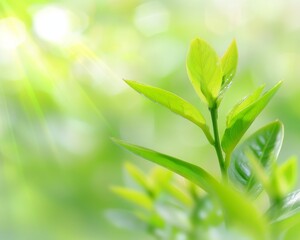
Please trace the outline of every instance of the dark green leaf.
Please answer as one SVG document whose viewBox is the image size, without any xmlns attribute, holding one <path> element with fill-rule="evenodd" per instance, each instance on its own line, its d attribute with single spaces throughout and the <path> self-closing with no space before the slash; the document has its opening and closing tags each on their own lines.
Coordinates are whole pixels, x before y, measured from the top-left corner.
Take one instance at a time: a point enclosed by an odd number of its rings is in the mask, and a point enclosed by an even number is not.
<svg viewBox="0 0 300 240">
<path fill-rule="evenodd" d="M 190 79 L 195 90 L 202 100 L 208 103 L 209 107 L 212 107 L 214 103 L 216 98 L 218 97 L 222 82 L 222 70 L 220 60 L 217 54 L 211 46 L 207 43 L 201 39 L 197 38 L 198 39 L 193 40 L 190 47 L 187 58 L 187 71 Z"/>
<path fill-rule="evenodd" d="M 230 116 L 227 122 L 227 127 L 223 136 L 222 141 L 222 148 L 226 154 L 230 155 L 242 137 L 255 119 L 264 108 L 274 95 L 282 83 L 280 82 L 271 89 L 264 94 L 259 98 L 257 99 L 257 95 L 261 90 L 257 90 L 254 94 L 247 98 L 237 106 L 233 109 L 234 113 L 229 114 Z M 248 99 L 253 98 L 251 101 Z M 247 101 L 247 103 L 244 102 Z"/>
<path fill-rule="evenodd" d="M 254 174 L 251 167 L 248 154 L 250 150 L 251 153 L 263 168 L 267 171 L 271 168 L 272 164 L 277 158 L 282 144 L 283 138 L 283 125 L 279 121 L 275 121 L 260 129 L 252 135 L 236 148 L 233 152 L 230 164 L 228 169 L 228 173 L 230 178 L 232 182 L 237 184 L 242 185 L 243 189 L 250 191 L 254 193 L 258 193 L 261 189 L 261 184 L 255 179 Z"/>
<path fill-rule="evenodd" d="M 213 141 L 208 127 L 204 118 L 197 108 L 190 103 L 175 94 L 162 89 L 150 86 L 133 81 L 125 80 L 128 85 L 138 92 L 142 94 L 151 100 L 160 104 L 168 108 L 175 113 L 180 115 L 189 120 L 197 125 L 202 129 L 211 143 Z"/>
</svg>

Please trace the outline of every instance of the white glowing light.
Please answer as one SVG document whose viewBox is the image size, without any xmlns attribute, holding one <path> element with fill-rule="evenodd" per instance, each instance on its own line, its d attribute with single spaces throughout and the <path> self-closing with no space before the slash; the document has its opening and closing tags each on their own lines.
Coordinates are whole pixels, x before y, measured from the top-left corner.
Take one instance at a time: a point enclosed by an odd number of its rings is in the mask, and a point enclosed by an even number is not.
<svg viewBox="0 0 300 240">
<path fill-rule="evenodd" d="M 34 29 L 37 35 L 41 38 L 47 41 L 58 43 L 62 43 L 68 40 L 70 36 L 71 32 L 71 24 L 70 13 L 66 10 L 60 7 L 56 6 L 48 6 L 39 10 L 34 16 Z"/>
<path fill-rule="evenodd" d="M 4 18 L 0 20 L 0 48 L 6 50 L 13 50 L 17 48 L 21 43 L 25 41 L 26 37 L 26 30 L 24 25 L 22 21 L 14 17 L 7 17 L 9 18 Z"/>
</svg>

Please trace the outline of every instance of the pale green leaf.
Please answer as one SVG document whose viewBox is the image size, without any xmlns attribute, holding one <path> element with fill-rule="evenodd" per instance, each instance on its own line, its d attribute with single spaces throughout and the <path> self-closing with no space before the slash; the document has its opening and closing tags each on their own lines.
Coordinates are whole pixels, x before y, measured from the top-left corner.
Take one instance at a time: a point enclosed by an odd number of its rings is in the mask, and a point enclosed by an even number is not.
<svg viewBox="0 0 300 240">
<path fill-rule="evenodd" d="M 174 173 L 166 168 L 164 168 L 158 165 L 156 165 L 151 171 L 150 176 L 150 180 L 152 180 L 153 185 L 156 192 L 157 193 L 161 192 L 161 190 L 165 190 L 166 191 L 175 198 L 184 204 L 188 206 L 192 206 L 192 199 L 190 195 L 186 193 L 182 187 L 178 186 L 178 184 L 172 184 L 176 181 L 171 182 L 174 178 Z"/>
<path fill-rule="evenodd" d="M 173 178 L 173 172 L 169 171 L 169 170 L 158 165 L 155 165 L 151 170 L 149 174 L 149 182 L 150 180 L 152 187 L 153 185 L 153 191 L 155 196 L 158 196 L 161 192 L 166 190 L 166 188 L 170 185 Z"/>
<path fill-rule="evenodd" d="M 191 196 L 184 191 L 178 187 L 172 184 L 169 184 L 166 190 L 175 198 L 187 206 L 192 206 L 193 202 Z"/>
<path fill-rule="evenodd" d="M 215 101 L 219 94 L 221 88 L 222 80 L 222 70 L 220 60 L 217 54 L 211 46 L 207 43 L 201 39 L 197 38 L 192 41 L 188 54 L 187 59 L 187 71 L 190 79 L 195 90 L 199 96 L 202 100 L 208 103 L 209 107 L 212 107 Z"/>
<path fill-rule="evenodd" d="M 218 195 L 217 196 L 223 210 L 225 219 L 229 227 L 232 226 L 239 230 L 243 233 L 247 233 L 253 240 L 260 239 L 268 239 L 268 228 L 266 224 L 266 221 L 253 204 L 248 198 L 242 195 L 234 190 L 230 186 L 220 184 L 220 185 L 215 187 L 214 191 L 215 190 Z"/>
<path fill-rule="evenodd" d="M 150 178 L 153 182 L 153 184 L 157 186 L 157 185 L 164 186 L 169 185 L 174 176 L 173 172 L 169 170 L 158 165 L 157 165 L 151 169 L 149 176 Z"/>
<path fill-rule="evenodd" d="M 272 224 L 272 232 L 274 232 L 274 235 L 282 234 L 284 232 L 292 228 L 297 225 L 300 221 L 300 190 L 291 193 L 279 201 L 273 204 L 267 212 L 267 214 Z"/>
<path fill-rule="evenodd" d="M 131 189 L 123 187 L 112 187 L 112 191 L 123 198 L 131 202 L 148 210 L 151 210 L 153 207 L 153 203 L 150 197 L 144 193 Z"/>
<path fill-rule="evenodd" d="M 132 179 L 151 195 L 153 194 L 153 187 L 151 183 L 145 174 L 139 169 L 134 165 L 128 162 L 126 163 L 125 164 L 125 168 L 128 173 Z"/>
<path fill-rule="evenodd" d="M 226 129 L 222 139 L 222 147 L 224 151 L 227 155 L 231 154 L 234 149 L 240 140 L 252 123 L 256 118 L 259 114 L 265 107 L 274 95 L 282 83 L 280 82 L 273 87 L 273 88 L 268 91 L 255 101 L 248 105 L 244 108 L 239 111 L 236 115 L 232 117 L 232 119 Z"/>
<path fill-rule="evenodd" d="M 272 228 L 273 235 L 276 237 L 283 235 L 281 239 L 290 240 L 286 237 L 292 233 L 289 233 L 290 229 L 293 233 L 293 235 L 296 233 L 300 234 L 300 230 L 299 229 L 295 231 L 295 227 L 299 227 L 300 219 L 300 190 L 291 193 L 279 201 L 274 203 L 266 213 L 270 220 Z M 286 232 L 288 235 L 284 236 Z M 291 238 L 296 239 L 298 238 Z"/>
<path fill-rule="evenodd" d="M 237 67 L 238 61 L 238 53 L 237 49 L 236 42 L 237 41 L 233 40 L 226 52 L 221 59 L 221 64 L 223 72 L 222 83 L 222 90 L 226 88 L 231 84 L 232 80 L 235 75 Z"/>
<path fill-rule="evenodd" d="M 130 144 L 120 140 L 113 140 L 117 143 L 132 152 L 150 161 L 158 164 L 169 169 L 191 181 L 201 187 L 206 191 L 218 199 L 223 209 L 224 215 L 229 227 L 232 227 L 236 229 L 241 229 L 255 239 L 265 239 L 266 235 L 266 228 L 265 221 L 251 202 L 250 202 L 244 197 L 228 186 L 220 183 L 213 177 L 203 169 L 199 167 L 170 156 L 156 152 L 152 150 L 135 145 Z"/>
<path fill-rule="evenodd" d="M 297 180 L 297 170 L 298 168 L 297 163 L 297 159 L 296 157 L 292 157 L 286 161 L 281 165 L 276 167 L 273 174 L 272 178 L 272 182 L 277 191 L 280 196 L 283 196 L 289 192 L 295 187 Z"/>
<path fill-rule="evenodd" d="M 298 218 L 296 222 L 295 220 L 295 225 L 290 225 L 288 230 L 282 234 L 284 236 L 279 240 L 299 240 L 300 232 L 300 218 Z"/>
<path fill-rule="evenodd" d="M 164 220 L 169 225 L 176 227 L 176 228 L 186 232 L 191 228 L 189 220 L 187 215 L 185 211 L 187 209 L 182 209 L 175 205 L 171 204 L 168 202 L 158 202 L 156 205 L 156 209 L 155 209 L 158 213 Z"/>
<path fill-rule="evenodd" d="M 150 86 L 133 81 L 125 80 L 128 85 L 138 92 L 142 94 L 151 100 L 160 104 L 168 108 L 173 112 L 180 115 L 194 123 L 202 129 L 210 142 L 213 141 L 210 133 L 208 127 L 204 118 L 197 108 L 190 103 L 175 94 L 159 88 Z"/>
<path fill-rule="evenodd" d="M 282 145 L 283 137 L 283 125 L 279 121 L 275 121 L 258 130 L 237 147 L 233 152 L 230 164 L 228 169 L 228 173 L 230 178 L 232 182 L 242 187 L 242 189 L 256 193 L 260 192 L 261 188 L 261 184 L 255 179 L 255 175 L 251 167 L 249 156 L 249 151 L 262 168 L 267 172 L 271 169 L 272 165 L 277 158 L 279 154 Z"/>
<path fill-rule="evenodd" d="M 281 221 L 287 219 L 296 214 L 300 214 L 300 189 L 289 194 L 280 201 L 272 205 L 268 211 L 267 214 L 272 221 L 275 222 Z"/>
</svg>

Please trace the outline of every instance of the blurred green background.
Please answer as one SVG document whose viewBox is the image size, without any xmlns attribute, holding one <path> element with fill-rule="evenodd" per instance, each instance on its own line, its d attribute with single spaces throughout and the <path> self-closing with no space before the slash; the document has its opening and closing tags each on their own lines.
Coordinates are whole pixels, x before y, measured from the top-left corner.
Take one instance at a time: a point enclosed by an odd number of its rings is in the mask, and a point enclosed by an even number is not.
<svg viewBox="0 0 300 240">
<path fill-rule="evenodd" d="M 81 240 L 98 239 L 148 239 L 137 232 L 129 232 L 116 228 L 106 219 L 106 210 L 120 208 L 131 209 L 129 205 L 112 193 L 109 189 L 111 185 L 123 185 L 123 161 L 130 161 L 147 170 L 151 165 L 124 151 L 111 142 L 110 136 L 125 139 L 198 164 L 218 174 L 217 161 L 211 158 L 213 150 L 206 142 L 200 130 L 192 124 L 138 95 L 123 83 L 122 79 L 132 79 L 167 89 L 176 93 L 195 104 L 204 112 L 205 108 L 197 98 L 188 80 L 185 68 L 185 58 L 191 40 L 198 36 L 211 43 L 221 56 L 233 38 L 236 38 L 239 50 L 239 63 L 237 75 L 231 89 L 224 98 L 220 118 L 222 122 L 233 104 L 260 85 L 266 83 L 267 88 L 284 79 L 284 85 L 271 103 L 248 132 L 279 117 L 285 125 L 285 140 L 280 158 L 284 159 L 291 155 L 299 155 L 300 113 L 299 107 L 300 93 L 299 77 L 300 47 L 300 2 L 295 0 L 237 0 L 187 0 L 90 0 L 78 1 L 64 0 L 58 1 L 36 0 L 1 0 L 0 5 L 0 210 L 0 239 L 56 240 L 63 239 Z"/>
</svg>

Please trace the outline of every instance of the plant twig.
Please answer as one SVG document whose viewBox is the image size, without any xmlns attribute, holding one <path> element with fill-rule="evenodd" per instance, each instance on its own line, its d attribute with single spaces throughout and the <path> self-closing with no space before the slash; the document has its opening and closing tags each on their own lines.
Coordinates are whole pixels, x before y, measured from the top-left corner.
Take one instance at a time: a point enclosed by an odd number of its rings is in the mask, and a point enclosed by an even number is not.
<svg viewBox="0 0 300 240">
<path fill-rule="evenodd" d="M 210 110 L 210 111 L 213 128 L 214 138 L 214 146 L 218 159 L 221 172 L 223 179 L 225 180 L 227 179 L 227 175 L 226 170 L 224 159 L 220 142 L 219 132 L 218 127 L 217 121 L 218 117 L 218 110 L 216 105 L 208 110 Z"/>
</svg>

